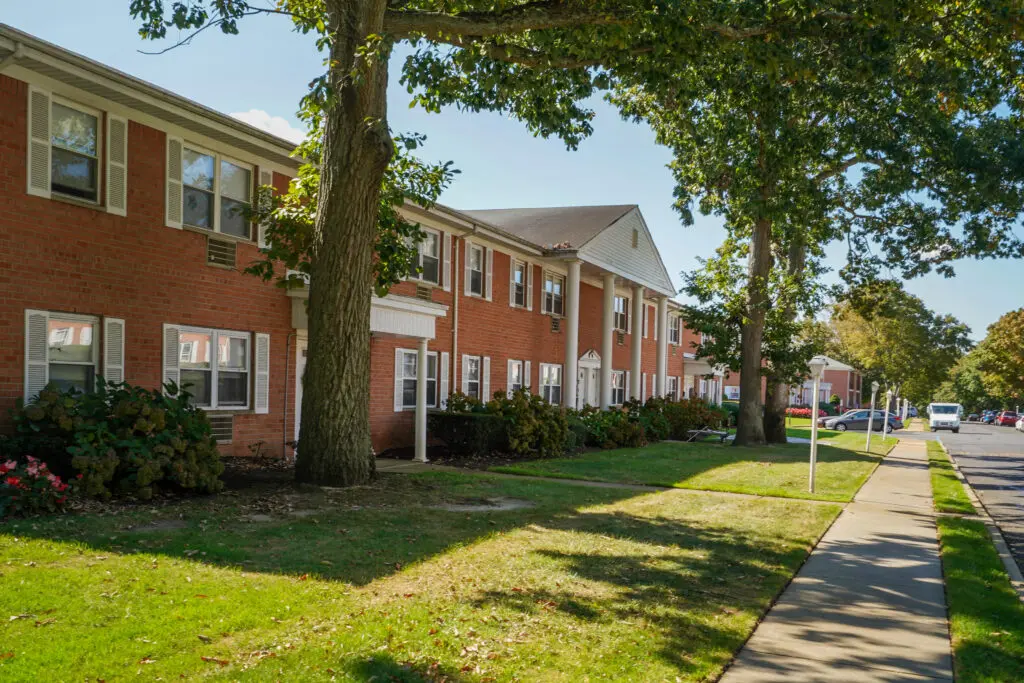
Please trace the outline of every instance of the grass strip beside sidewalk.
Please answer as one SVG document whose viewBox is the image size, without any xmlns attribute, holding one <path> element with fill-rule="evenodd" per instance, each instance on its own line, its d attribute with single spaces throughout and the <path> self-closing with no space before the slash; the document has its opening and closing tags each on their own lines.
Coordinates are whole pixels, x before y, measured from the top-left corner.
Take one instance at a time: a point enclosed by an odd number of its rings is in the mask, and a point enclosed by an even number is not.
<svg viewBox="0 0 1024 683">
<path fill-rule="evenodd" d="M 937 519 L 940 538 L 943 572 L 945 577 L 954 659 L 955 679 L 961 683 L 1024 680 L 1024 607 L 1012 586 L 984 523 L 973 520 L 946 517 Z"/>
<path fill-rule="evenodd" d="M 951 460 L 940 443 L 936 441 L 927 441 L 927 449 L 935 509 L 939 512 L 959 514 L 976 514 L 976 511 L 954 469 Z"/>
</svg>

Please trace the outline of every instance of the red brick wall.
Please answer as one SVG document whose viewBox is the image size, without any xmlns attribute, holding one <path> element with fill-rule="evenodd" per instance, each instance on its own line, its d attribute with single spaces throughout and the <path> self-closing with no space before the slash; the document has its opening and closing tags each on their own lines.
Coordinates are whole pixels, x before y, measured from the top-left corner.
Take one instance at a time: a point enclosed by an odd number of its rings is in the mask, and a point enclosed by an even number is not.
<svg viewBox="0 0 1024 683">
<path fill-rule="evenodd" d="M 157 388 L 162 378 L 162 324 L 169 323 L 269 333 L 271 346 L 270 387 L 270 414 L 260 416 L 249 412 L 236 413 L 232 453 L 245 455 L 251 442 L 266 441 L 265 452 L 281 455 L 285 430 L 283 406 L 287 390 L 289 405 L 295 400 L 284 384 L 286 362 L 294 372 L 294 343 L 285 359 L 286 340 L 291 332 L 289 299 L 279 290 L 243 273 L 205 265 L 205 234 L 164 227 L 165 134 L 132 120 L 128 130 L 129 177 L 127 217 L 119 217 L 100 209 L 26 195 L 27 84 L 0 74 L 0 417 L 6 421 L 7 411 L 24 392 L 24 322 L 25 308 L 123 318 L 125 322 L 125 380 L 135 384 Z M 245 264 L 257 258 L 256 245 L 239 242 L 237 263 Z M 286 183 L 286 179 L 277 177 L 274 184 Z"/>
</svg>

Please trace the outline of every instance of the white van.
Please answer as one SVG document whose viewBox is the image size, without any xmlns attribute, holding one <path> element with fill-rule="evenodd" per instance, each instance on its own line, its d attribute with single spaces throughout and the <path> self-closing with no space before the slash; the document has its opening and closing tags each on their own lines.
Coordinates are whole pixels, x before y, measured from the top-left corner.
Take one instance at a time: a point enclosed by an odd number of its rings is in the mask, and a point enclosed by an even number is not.
<svg viewBox="0 0 1024 683">
<path fill-rule="evenodd" d="M 950 430 L 954 433 L 958 433 L 960 426 L 960 420 L 963 409 L 960 404 L 950 403 L 932 403 L 928 405 L 929 426 L 932 432 L 942 429 L 946 429 Z"/>
</svg>

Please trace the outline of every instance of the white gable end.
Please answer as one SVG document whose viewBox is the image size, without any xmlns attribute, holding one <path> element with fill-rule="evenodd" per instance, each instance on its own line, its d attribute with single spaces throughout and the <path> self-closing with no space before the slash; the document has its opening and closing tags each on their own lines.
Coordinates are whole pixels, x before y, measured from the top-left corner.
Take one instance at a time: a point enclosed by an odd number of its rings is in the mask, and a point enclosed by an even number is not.
<svg viewBox="0 0 1024 683">
<path fill-rule="evenodd" d="M 581 259 L 665 295 L 674 296 L 677 292 L 643 219 L 638 209 L 634 208 L 589 241 L 578 251 Z M 634 233 L 636 237 L 636 247 L 634 247 Z"/>
</svg>

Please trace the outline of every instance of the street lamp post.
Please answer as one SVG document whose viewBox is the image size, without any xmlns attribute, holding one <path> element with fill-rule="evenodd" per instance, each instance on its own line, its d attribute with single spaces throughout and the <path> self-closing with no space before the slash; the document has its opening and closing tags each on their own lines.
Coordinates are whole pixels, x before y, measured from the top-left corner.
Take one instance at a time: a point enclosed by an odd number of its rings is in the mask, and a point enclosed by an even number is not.
<svg viewBox="0 0 1024 683">
<path fill-rule="evenodd" d="M 886 402 L 885 411 L 883 414 L 883 423 L 882 427 L 883 445 L 888 425 L 888 419 L 893 393 L 891 389 L 888 389 L 886 393 Z"/>
<path fill-rule="evenodd" d="M 865 452 L 870 452 L 871 448 L 871 441 L 873 425 L 873 419 L 876 397 L 880 385 L 877 381 L 873 381 L 871 385 L 872 390 L 869 415 L 869 419 L 866 442 Z"/>
<path fill-rule="evenodd" d="M 827 364 L 827 360 L 820 356 L 814 356 L 808 365 L 813 381 L 813 400 L 811 434 L 809 478 L 809 490 L 812 494 L 815 489 L 815 476 L 817 451 L 819 391 L 820 381 L 822 373 Z"/>
</svg>

